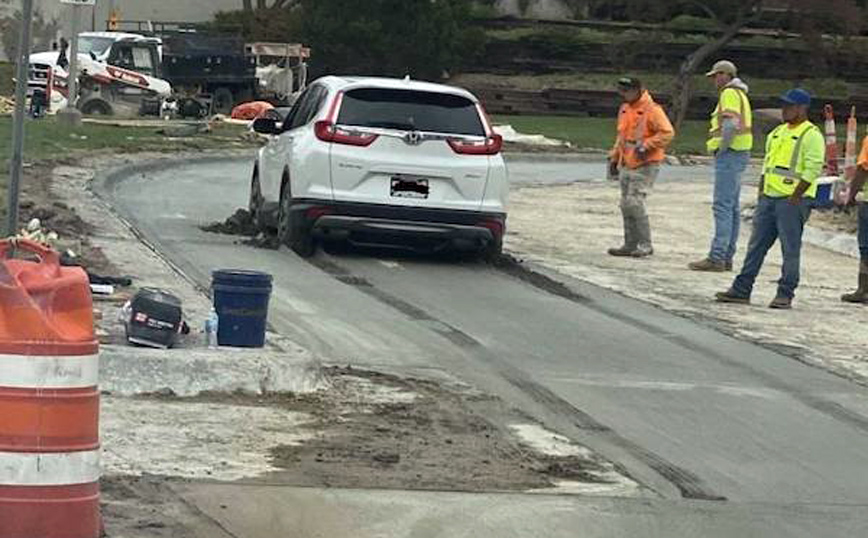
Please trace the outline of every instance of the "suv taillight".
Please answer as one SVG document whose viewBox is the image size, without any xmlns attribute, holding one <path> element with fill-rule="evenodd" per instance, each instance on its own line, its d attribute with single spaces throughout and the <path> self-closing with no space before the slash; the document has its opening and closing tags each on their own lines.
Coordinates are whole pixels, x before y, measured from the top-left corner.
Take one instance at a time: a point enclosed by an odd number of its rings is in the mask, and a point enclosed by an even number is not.
<svg viewBox="0 0 868 538">
<path fill-rule="evenodd" d="M 476 155 L 496 155 L 502 150 L 503 144 L 503 139 L 501 135 L 497 134 L 490 134 L 483 142 L 474 142 L 456 138 L 446 139 L 449 145 L 457 154 Z"/>
<path fill-rule="evenodd" d="M 330 121 L 324 120 L 315 123 L 315 133 L 317 138 L 322 141 L 326 142 L 363 147 L 369 146 L 379 137 L 376 134 L 352 132 L 335 125 Z"/>
</svg>

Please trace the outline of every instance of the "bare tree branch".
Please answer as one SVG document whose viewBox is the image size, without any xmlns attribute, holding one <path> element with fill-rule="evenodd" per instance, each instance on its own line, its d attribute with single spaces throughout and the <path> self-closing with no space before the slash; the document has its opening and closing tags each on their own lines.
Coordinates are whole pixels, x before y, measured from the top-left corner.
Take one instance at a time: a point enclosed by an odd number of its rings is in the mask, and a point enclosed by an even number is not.
<svg viewBox="0 0 868 538">
<path fill-rule="evenodd" d="M 729 24 L 722 34 L 713 40 L 706 43 L 689 55 L 681 65 L 675 83 L 672 106 L 675 117 L 675 122 L 676 129 L 680 127 L 686 116 L 692 91 L 691 84 L 691 78 L 696 69 L 713 54 L 731 42 L 746 25 L 758 19 L 762 14 L 763 0 L 755 0 L 741 6 L 737 12 L 733 22 Z"/>
<path fill-rule="evenodd" d="M 705 3 L 697 0 L 693 0 L 689 2 L 689 3 L 697 7 L 703 11 L 710 18 L 719 24 L 720 20 L 718 14 L 713 10 Z"/>
</svg>

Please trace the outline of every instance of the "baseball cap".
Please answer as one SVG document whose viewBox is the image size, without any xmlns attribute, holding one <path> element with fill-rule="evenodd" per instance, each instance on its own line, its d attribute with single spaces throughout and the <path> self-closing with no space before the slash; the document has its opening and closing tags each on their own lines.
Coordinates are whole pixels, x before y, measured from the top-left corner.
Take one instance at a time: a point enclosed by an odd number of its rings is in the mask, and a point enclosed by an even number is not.
<svg viewBox="0 0 868 538">
<path fill-rule="evenodd" d="M 642 85 L 641 81 L 637 78 L 633 77 L 623 77 L 617 80 L 617 84 L 618 88 L 622 90 L 641 89 Z"/>
<path fill-rule="evenodd" d="M 705 75 L 709 77 L 713 76 L 719 73 L 728 74 L 734 77 L 737 75 L 737 69 L 736 65 L 732 62 L 727 60 L 722 60 L 715 63 L 710 71 Z"/>
<path fill-rule="evenodd" d="M 811 103 L 811 97 L 810 93 L 803 89 L 799 88 L 791 89 L 781 95 L 780 99 L 786 104 L 793 105 L 804 105 L 809 106 Z"/>
</svg>

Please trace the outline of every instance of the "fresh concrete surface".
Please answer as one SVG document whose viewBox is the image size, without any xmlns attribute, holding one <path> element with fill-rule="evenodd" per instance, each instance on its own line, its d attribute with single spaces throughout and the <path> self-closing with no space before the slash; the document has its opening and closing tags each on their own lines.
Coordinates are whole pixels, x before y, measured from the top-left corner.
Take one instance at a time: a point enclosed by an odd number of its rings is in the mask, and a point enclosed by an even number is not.
<svg viewBox="0 0 868 538">
<path fill-rule="evenodd" d="M 104 193 L 168 258 L 204 287 L 212 269 L 233 266 L 268 271 L 276 277 L 270 317 L 274 329 L 319 354 L 353 365 L 399 369 L 441 368 L 505 399 L 557 432 L 587 446 L 622 465 L 632 476 L 672 503 L 583 505 L 587 519 L 578 518 L 576 504 L 558 504 L 544 516 L 523 514 L 517 506 L 539 502 L 519 498 L 505 510 L 487 496 L 463 519 L 424 498 L 418 502 L 431 508 L 411 524 L 403 505 L 385 503 L 383 510 L 347 508 L 344 525 L 367 520 L 370 536 L 430 536 L 439 528 L 455 530 L 461 520 L 474 530 L 483 522 L 502 529 L 536 524 L 538 530 L 521 535 L 553 536 L 596 524 L 610 530 L 607 536 L 655 535 L 645 531 L 694 521 L 712 530 L 682 536 L 852 536 L 868 498 L 868 403 L 864 388 L 761 347 L 730 338 L 708 327 L 587 284 L 564 279 L 571 293 L 556 288 L 550 294 L 492 267 L 444 260 L 357 253 L 336 257 L 320 253 L 311 261 L 301 260 L 286 250 L 270 251 L 236 245 L 236 238 L 204 234 L 197 225 L 223 219 L 246 203 L 251 159 L 206 163 L 198 162 L 169 169 L 114 176 Z M 300 493 L 271 491 L 275 501 L 255 504 L 258 522 L 286 522 L 285 534 L 303 519 L 306 530 L 319 525 L 328 531 L 298 534 L 331 536 L 328 517 L 305 505 Z M 564 162 L 556 177 L 590 180 L 597 176 L 598 165 Z M 513 167 L 515 181 L 544 183 L 556 175 L 534 177 L 532 160 Z M 335 513 L 354 502 L 351 493 L 324 492 Z M 264 523 L 253 523 L 237 536 L 253 536 Z M 410 500 L 415 494 L 399 493 L 387 499 Z M 685 499 L 728 499 L 728 503 L 690 501 Z M 225 495 L 248 496 L 240 489 Z M 827 523 L 831 532 L 817 531 Z"/>
<path fill-rule="evenodd" d="M 229 533 L 239 538 L 309 537 L 356 538 L 410 537 L 415 538 L 577 538 L 619 537 L 632 538 L 852 538 L 868 534 L 868 515 L 861 508 L 844 506 L 795 506 L 716 504 L 646 500 L 593 499 L 570 496 L 387 491 L 383 490 L 346 490 L 250 485 L 182 484 L 172 487 L 181 496 L 199 508 Z"/>
</svg>

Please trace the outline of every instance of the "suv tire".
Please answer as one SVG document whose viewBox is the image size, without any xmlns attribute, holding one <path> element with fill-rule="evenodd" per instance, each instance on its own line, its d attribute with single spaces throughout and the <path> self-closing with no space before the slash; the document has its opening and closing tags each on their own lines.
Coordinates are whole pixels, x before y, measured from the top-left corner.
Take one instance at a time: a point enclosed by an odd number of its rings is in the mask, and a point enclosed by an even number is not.
<svg viewBox="0 0 868 538">
<path fill-rule="evenodd" d="M 305 258 L 310 257 L 315 253 L 316 246 L 310 231 L 302 229 L 298 223 L 294 223 L 291 214 L 292 199 L 288 182 L 282 190 L 278 212 L 277 233 L 279 244 L 284 244 L 301 257 Z"/>
<path fill-rule="evenodd" d="M 248 210 L 254 224 L 260 231 L 264 230 L 263 221 L 263 213 L 262 215 L 264 200 L 261 191 L 258 169 L 254 169 L 251 182 L 248 205 Z"/>
<path fill-rule="evenodd" d="M 503 251 L 503 242 L 501 238 L 488 245 L 481 251 L 481 259 L 487 263 L 496 263 L 501 259 Z"/>
</svg>

